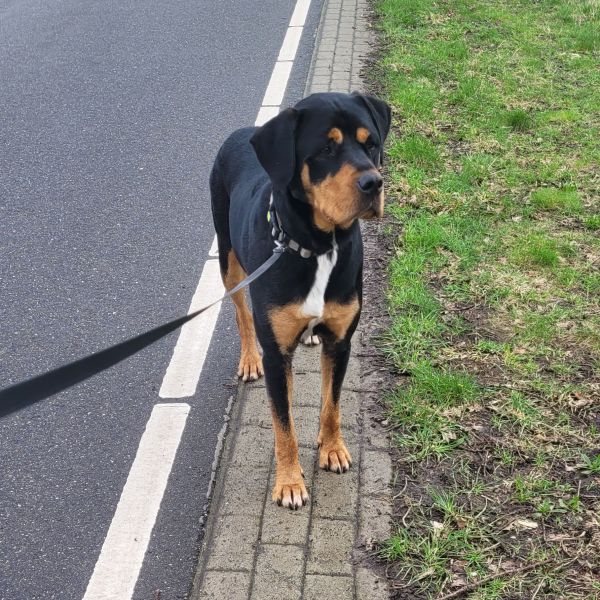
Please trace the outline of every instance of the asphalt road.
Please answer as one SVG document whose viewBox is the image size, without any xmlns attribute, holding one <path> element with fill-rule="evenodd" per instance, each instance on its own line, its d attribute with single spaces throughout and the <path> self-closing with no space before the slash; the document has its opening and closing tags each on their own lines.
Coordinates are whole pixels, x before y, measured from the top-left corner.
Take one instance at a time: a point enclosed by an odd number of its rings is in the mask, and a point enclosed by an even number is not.
<svg viewBox="0 0 600 600">
<path fill-rule="evenodd" d="M 232 129 L 254 122 L 294 6 L 294 0 L 145 1 L 0 0 L 0 388 L 85 355 L 187 312 L 213 237 L 207 186 L 209 169 L 219 145 Z M 157 393 L 178 336 L 174 334 L 116 367 L 46 401 L 0 421 L 0 600 L 81 600 L 93 570 L 151 410 L 160 399 Z M 228 400 L 232 395 L 237 357 L 237 336 L 231 306 L 222 308 L 195 397 L 187 399 L 191 410 L 133 598 L 143 600 L 184 598 L 189 589 L 199 543 L 214 450 Z M 302 96 L 322 0 L 313 0 L 286 96 L 286 104 Z"/>
</svg>

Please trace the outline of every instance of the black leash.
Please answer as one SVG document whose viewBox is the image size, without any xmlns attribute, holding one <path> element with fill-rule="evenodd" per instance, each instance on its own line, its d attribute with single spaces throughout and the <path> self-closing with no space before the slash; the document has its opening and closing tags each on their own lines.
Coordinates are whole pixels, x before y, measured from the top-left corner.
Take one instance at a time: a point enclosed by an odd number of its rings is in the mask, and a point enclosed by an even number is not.
<svg viewBox="0 0 600 600">
<path fill-rule="evenodd" d="M 71 363 L 13 385 L 0 391 L 0 418 L 53 395 L 113 366 L 160 339 L 213 306 L 244 288 L 263 274 L 278 260 L 286 250 L 286 246 L 277 242 L 271 257 L 237 285 L 226 293 L 223 297 L 196 311 L 122 342 Z"/>
</svg>

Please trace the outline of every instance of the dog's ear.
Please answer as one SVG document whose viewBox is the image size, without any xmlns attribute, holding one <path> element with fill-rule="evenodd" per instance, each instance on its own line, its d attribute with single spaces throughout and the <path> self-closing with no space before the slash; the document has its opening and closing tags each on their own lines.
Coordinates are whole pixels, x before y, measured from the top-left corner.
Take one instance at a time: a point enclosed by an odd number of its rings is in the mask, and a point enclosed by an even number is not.
<svg viewBox="0 0 600 600">
<path fill-rule="evenodd" d="M 296 129 L 298 118 L 298 114 L 296 110 L 288 108 L 267 122 L 254 133 L 250 140 L 259 161 L 271 179 L 274 188 L 285 189 L 292 179 L 295 171 L 295 161 Z"/>
<path fill-rule="evenodd" d="M 389 105 L 383 101 L 373 96 L 364 94 L 357 92 L 353 92 L 352 95 L 361 101 L 368 110 L 378 132 L 382 147 L 389 132 L 391 124 L 391 109 Z M 383 150 L 382 148 L 380 159 L 380 164 L 383 164 Z"/>
</svg>

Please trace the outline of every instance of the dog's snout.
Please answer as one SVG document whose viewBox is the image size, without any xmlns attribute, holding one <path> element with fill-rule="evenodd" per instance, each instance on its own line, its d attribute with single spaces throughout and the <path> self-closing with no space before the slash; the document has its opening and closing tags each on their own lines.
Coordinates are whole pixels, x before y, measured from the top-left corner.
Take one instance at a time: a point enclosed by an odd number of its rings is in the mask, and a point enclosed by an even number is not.
<svg viewBox="0 0 600 600">
<path fill-rule="evenodd" d="M 366 194 L 372 194 L 380 191 L 383 185 L 383 180 L 381 176 L 378 172 L 370 171 L 361 176 L 357 181 L 357 185 L 362 192 Z"/>
</svg>

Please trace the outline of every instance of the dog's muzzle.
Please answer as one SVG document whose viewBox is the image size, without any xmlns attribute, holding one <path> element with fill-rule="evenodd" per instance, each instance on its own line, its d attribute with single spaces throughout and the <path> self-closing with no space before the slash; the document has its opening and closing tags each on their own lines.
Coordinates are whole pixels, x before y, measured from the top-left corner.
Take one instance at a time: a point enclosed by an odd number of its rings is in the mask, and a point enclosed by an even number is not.
<svg viewBox="0 0 600 600">
<path fill-rule="evenodd" d="M 375 170 L 369 170 L 361 175 L 358 179 L 356 184 L 361 193 L 361 198 L 363 207 L 363 211 L 361 217 L 364 219 L 381 218 L 383 215 L 383 179 L 379 172 Z"/>
</svg>

